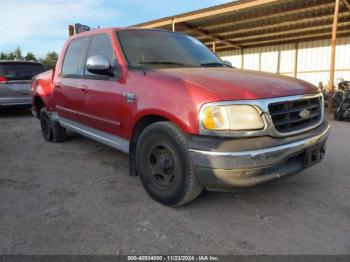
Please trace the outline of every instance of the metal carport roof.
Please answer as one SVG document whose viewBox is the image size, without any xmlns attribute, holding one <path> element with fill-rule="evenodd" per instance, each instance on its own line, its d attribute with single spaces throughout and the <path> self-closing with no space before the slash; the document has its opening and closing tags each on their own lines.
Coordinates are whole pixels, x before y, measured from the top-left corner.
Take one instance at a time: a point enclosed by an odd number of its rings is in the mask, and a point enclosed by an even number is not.
<svg viewBox="0 0 350 262">
<path fill-rule="evenodd" d="M 332 91 L 334 78 L 334 71 L 336 40 L 337 36 L 350 36 L 350 4 L 349 0 L 240 0 L 199 10 L 159 19 L 135 25 L 133 27 L 146 28 L 153 28 L 170 30 L 187 33 L 197 38 L 215 51 L 220 51 L 260 46 L 274 45 L 288 43 L 296 43 L 302 41 L 332 38 L 332 59 L 330 71 L 330 91 Z"/>
<path fill-rule="evenodd" d="M 212 48 L 215 41 L 215 50 L 226 50 L 230 49 L 284 43 L 314 39 L 331 38 L 333 20 L 336 0 L 240 0 L 170 17 L 162 18 L 133 26 L 144 28 L 155 28 L 171 30 L 187 33 L 196 37 Z M 350 35 L 350 7 L 349 0 L 342 0 L 340 3 L 338 21 L 338 36 L 343 36 Z"/>
</svg>

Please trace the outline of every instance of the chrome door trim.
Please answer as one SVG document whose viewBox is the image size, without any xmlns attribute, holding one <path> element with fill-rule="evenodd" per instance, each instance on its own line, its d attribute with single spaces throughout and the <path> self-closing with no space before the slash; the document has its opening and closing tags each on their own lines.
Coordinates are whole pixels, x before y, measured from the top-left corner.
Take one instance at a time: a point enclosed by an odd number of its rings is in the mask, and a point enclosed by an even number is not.
<svg viewBox="0 0 350 262">
<path fill-rule="evenodd" d="M 56 109 L 60 109 L 60 110 L 75 114 L 78 114 L 78 111 L 66 108 L 67 107 L 57 106 L 56 104 Z"/>
<path fill-rule="evenodd" d="M 95 129 L 65 118 L 60 117 L 56 114 L 54 112 L 51 116 L 52 119 L 59 122 L 62 126 L 73 131 L 91 139 L 116 149 L 128 154 L 129 152 L 129 141 L 120 137 Z"/>
</svg>

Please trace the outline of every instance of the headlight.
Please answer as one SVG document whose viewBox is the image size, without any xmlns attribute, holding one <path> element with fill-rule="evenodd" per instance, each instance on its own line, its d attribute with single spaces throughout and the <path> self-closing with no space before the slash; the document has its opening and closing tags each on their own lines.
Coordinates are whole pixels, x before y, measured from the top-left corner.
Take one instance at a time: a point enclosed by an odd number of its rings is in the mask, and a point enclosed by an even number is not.
<svg viewBox="0 0 350 262">
<path fill-rule="evenodd" d="M 262 118 L 257 110 L 253 106 L 247 105 L 220 105 L 216 106 L 209 106 L 203 109 L 200 116 L 202 123 L 202 125 L 205 129 L 215 131 L 240 131 L 259 130 L 264 128 L 264 123 Z"/>
</svg>

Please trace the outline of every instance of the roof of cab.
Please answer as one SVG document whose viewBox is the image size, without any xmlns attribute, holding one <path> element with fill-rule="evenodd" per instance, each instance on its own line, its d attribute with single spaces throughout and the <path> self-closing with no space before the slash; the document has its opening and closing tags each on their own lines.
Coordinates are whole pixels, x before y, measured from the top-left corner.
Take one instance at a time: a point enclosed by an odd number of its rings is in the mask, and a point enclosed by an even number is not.
<svg viewBox="0 0 350 262">
<path fill-rule="evenodd" d="M 95 29 L 88 31 L 76 34 L 68 38 L 73 38 L 71 39 L 78 38 L 84 36 L 88 36 L 104 32 L 117 31 L 131 30 L 148 31 L 152 30 L 153 31 L 167 31 L 171 32 L 169 30 L 159 29 L 149 29 L 133 27 L 110 27 L 112 28 Z"/>
</svg>

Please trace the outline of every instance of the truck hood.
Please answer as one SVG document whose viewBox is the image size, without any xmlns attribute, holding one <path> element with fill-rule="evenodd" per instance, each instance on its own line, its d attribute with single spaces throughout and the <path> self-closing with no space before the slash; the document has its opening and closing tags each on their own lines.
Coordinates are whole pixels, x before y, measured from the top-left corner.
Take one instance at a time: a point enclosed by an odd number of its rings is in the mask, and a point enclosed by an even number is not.
<svg viewBox="0 0 350 262">
<path fill-rule="evenodd" d="M 249 100 L 288 96 L 315 93 L 320 92 L 320 89 L 304 81 L 290 77 L 274 74 L 255 71 L 235 69 L 236 68 L 187 68 L 185 69 L 163 69 L 155 70 L 154 73 L 169 77 L 173 77 L 178 79 L 201 87 L 215 94 L 223 100 Z"/>
</svg>

